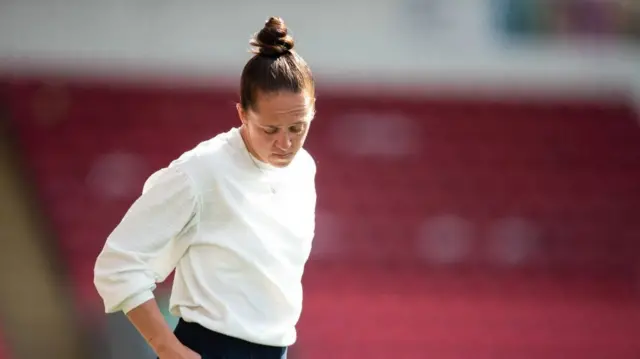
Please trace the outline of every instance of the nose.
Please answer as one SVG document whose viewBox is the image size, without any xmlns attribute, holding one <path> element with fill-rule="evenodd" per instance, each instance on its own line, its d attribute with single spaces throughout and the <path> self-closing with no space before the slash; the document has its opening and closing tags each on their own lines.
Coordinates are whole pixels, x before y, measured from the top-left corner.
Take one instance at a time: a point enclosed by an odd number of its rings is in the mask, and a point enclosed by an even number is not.
<svg viewBox="0 0 640 359">
<path fill-rule="evenodd" d="M 277 139 L 276 142 L 276 146 L 277 148 L 285 151 L 291 148 L 292 146 L 291 136 L 289 132 L 287 131 L 281 131 L 280 135 Z"/>
</svg>

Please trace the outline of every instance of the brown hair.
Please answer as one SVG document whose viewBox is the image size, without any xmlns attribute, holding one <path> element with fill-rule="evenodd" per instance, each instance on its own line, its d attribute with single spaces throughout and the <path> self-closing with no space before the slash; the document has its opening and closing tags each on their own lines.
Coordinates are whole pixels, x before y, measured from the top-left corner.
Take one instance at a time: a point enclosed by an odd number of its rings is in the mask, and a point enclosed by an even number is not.
<svg viewBox="0 0 640 359">
<path fill-rule="evenodd" d="M 313 97 L 315 90 L 315 85 L 311 70 L 303 58 L 293 51 L 294 39 L 288 34 L 288 30 L 282 19 L 278 17 L 270 17 L 265 24 L 263 29 L 254 35 L 250 42 L 252 49 L 253 56 L 247 63 L 242 71 L 240 89 L 240 103 L 243 110 L 255 109 L 256 100 L 259 92 L 273 93 L 285 90 L 297 93 L 307 91 Z"/>
</svg>

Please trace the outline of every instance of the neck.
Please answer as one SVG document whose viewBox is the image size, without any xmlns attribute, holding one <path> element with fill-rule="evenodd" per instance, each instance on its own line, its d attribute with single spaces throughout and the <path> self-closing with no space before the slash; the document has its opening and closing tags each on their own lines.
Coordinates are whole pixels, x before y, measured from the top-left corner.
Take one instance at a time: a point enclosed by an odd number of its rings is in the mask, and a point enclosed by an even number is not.
<svg viewBox="0 0 640 359">
<path fill-rule="evenodd" d="M 251 155 L 255 158 L 262 162 L 266 163 L 255 151 L 251 145 L 250 141 L 249 140 L 248 130 L 246 126 L 244 124 L 240 127 L 240 131 L 241 137 L 244 143 L 246 148 Z"/>
</svg>

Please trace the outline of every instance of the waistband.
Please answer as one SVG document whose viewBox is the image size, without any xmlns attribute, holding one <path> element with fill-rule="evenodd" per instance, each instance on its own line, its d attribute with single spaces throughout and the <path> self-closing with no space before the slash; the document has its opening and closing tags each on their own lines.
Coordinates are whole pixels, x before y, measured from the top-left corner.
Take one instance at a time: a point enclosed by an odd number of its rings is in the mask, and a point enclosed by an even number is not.
<svg viewBox="0 0 640 359">
<path fill-rule="evenodd" d="M 273 358 L 281 359 L 286 352 L 286 347 L 279 347 L 271 346 L 249 342 L 245 340 L 233 337 L 217 332 L 208 329 L 199 324 L 180 319 L 174 332 L 176 336 L 183 344 L 202 355 L 212 356 L 215 355 L 225 355 L 241 353 L 247 353 L 247 357 L 268 359 Z"/>
</svg>

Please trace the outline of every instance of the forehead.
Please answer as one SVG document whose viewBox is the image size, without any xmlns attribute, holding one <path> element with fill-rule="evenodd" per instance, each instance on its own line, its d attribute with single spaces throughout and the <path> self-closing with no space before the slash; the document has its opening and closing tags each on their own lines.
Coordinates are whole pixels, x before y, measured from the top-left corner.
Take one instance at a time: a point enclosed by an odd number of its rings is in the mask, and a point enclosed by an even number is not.
<svg viewBox="0 0 640 359">
<path fill-rule="evenodd" d="M 265 126 L 274 126 L 285 125 L 292 122 L 298 122 L 306 118 L 312 105 L 312 100 L 306 92 L 297 93 L 285 91 L 266 94 L 262 93 L 258 95 L 254 112 L 257 116 L 259 124 Z"/>
</svg>

